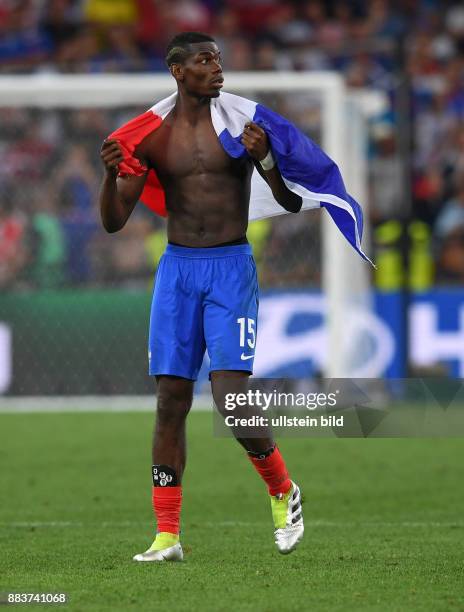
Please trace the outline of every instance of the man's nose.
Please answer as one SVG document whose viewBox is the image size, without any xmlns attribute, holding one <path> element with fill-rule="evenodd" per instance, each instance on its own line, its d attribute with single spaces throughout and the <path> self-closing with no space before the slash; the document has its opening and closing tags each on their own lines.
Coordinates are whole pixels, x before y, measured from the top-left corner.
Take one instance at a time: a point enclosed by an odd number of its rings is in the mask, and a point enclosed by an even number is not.
<svg viewBox="0 0 464 612">
<path fill-rule="evenodd" d="M 214 60 L 215 67 L 213 69 L 216 74 L 218 72 L 222 73 L 222 66 L 220 60 Z"/>
</svg>

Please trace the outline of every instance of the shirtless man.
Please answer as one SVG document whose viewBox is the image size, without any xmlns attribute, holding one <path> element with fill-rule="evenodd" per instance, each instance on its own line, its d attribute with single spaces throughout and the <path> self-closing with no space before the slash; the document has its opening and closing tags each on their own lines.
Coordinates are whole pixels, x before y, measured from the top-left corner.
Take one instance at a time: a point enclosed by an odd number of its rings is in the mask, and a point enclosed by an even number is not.
<svg viewBox="0 0 464 612">
<path fill-rule="evenodd" d="M 246 392 L 253 365 L 258 304 L 258 288 L 255 264 L 246 238 L 251 178 L 254 165 L 269 184 L 278 203 L 288 211 L 299 212 L 302 199 L 287 189 L 272 156 L 265 131 L 252 122 L 246 125 L 241 139 L 249 155 L 235 160 L 224 151 L 213 128 L 210 111 L 210 100 L 219 96 L 223 81 L 220 52 L 214 40 L 206 34 L 187 32 L 177 36 L 168 44 L 166 62 L 179 88 L 176 104 L 158 129 L 147 136 L 134 152 L 144 166 L 155 170 L 165 192 L 168 245 L 157 272 L 151 313 L 149 343 L 149 372 L 157 379 L 158 399 L 153 445 L 153 506 L 158 525 L 154 544 L 145 552 L 134 556 L 135 561 L 182 560 L 183 554 L 179 539 L 179 522 L 182 493 L 181 483 L 186 453 L 185 422 L 192 403 L 194 385 L 207 347 L 210 358 L 210 377 L 215 404 L 222 413 L 225 394 Z M 303 536 L 300 489 L 289 477 L 283 459 L 267 429 L 260 438 L 238 438 L 268 488 L 275 528 L 275 542 L 280 553 L 292 552 Z M 116 232 L 124 227 L 142 193 L 147 175 L 118 177 L 118 165 L 124 158 L 117 140 L 108 139 L 102 144 L 101 157 L 106 169 L 100 195 L 101 219 L 107 232 Z"/>
</svg>

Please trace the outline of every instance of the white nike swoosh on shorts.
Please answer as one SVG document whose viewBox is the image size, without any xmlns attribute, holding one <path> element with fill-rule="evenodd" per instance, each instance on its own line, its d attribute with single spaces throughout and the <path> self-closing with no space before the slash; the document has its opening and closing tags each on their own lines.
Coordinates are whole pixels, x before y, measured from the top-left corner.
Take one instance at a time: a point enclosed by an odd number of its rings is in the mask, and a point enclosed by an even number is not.
<svg viewBox="0 0 464 612">
<path fill-rule="evenodd" d="M 248 355 L 248 356 L 243 353 L 241 355 L 241 360 L 247 360 L 252 358 L 254 357 L 253 353 L 252 355 Z"/>
</svg>

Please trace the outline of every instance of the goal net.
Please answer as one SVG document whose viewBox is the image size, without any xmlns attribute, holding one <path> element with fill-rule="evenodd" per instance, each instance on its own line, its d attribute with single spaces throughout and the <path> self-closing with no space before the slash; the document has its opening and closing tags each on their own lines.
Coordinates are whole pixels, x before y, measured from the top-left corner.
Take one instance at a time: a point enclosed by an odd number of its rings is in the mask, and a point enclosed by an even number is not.
<svg viewBox="0 0 464 612">
<path fill-rule="evenodd" d="M 115 236 L 105 235 L 100 225 L 96 202 L 102 171 L 99 155 L 102 140 L 117 127 L 175 90 L 170 75 L 90 75 L 80 76 L 40 75 L 31 77 L 11 76 L 0 77 L 0 198 L 2 219 L 8 221 L 10 241 L 0 252 L 0 393 L 12 395 L 136 394 L 152 392 L 152 384 L 146 373 L 146 334 L 152 277 L 166 241 L 164 222 L 139 205 L 126 228 Z M 348 245 L 324 210 L 313 210 L 294 215 L 289 214 L 251 223 L 248 234 L 257 262 L 262 293 L 255 376 L 310 377 L 322 374 L 329 377 L 375 377 L 382 367 L 369 357 L 369 339 L 363 323 L 370 315 L 370 267 Z M 338 163 L 350 194 L 362 204 L 366 216 L 364 248 L 369 253 L 365 145 L 365 123 L 362 98 L 349 95 L 340 76 L 334 73 L 246 73 L 227 74 L 225 90 L 259 101 L 293 121 Z"/>
</svg>

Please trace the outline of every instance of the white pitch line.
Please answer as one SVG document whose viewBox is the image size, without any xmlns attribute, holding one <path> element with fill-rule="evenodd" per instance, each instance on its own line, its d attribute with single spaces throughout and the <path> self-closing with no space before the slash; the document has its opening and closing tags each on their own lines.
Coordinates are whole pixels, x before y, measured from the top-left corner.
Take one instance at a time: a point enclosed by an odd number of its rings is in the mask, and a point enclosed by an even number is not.
<svg viewBox="0 0 464 612">
<path fill-rule="evenodd" d="M 10 414 L 21 413 L 65 413 L 88 412 L 154 412 L 156 405 L 156 396 L 126 396 L 121 396 L 32 396 L 0 397 L 0 413 Z M 211 411 L 213 403 L 212 396 L 208 394 L 199 394 L 194 396 L 192 410 L 197 411 Z"/>
<path fill-rule="evenodd" d="M 464 522 L 460 521 L 453 522 L 427 521 L 422 521 L 386 522 L 380 521 L 352 522 L 316 520 L 312 521 L 305 520 L 305 527 L 312 527 L 342 528 L 353 527 L 369 527 L 373 528 L 382 527 L 438 528 L 464 528 Z M 146 525 L 147 521 L 128 521 L 114 522 L 110 521 L 98 522 L 68 521 L 57 521 L 33 522 L 0 522 L 0 527 L 25 528 L 29 528 L 33 527 L 40 528 L 95 527 L 129 527 Z M 205 522 L 200 525 L 210 528 L 211 527 L 252 527 L 269 525 L 269 521 L 261 522 L 231 521 L 220 521 L 218 522 Z"/>
</svg>

